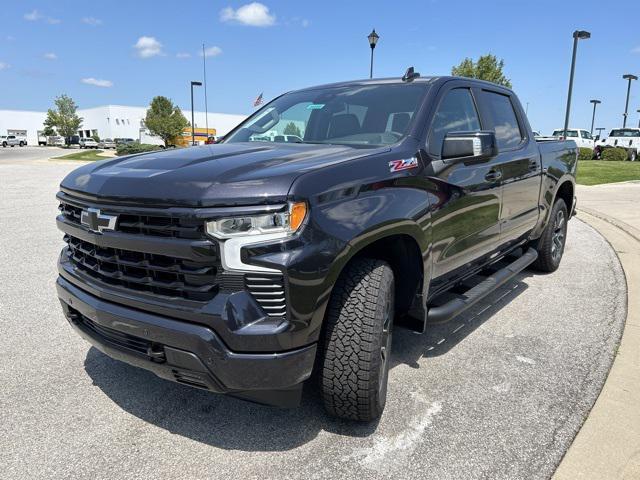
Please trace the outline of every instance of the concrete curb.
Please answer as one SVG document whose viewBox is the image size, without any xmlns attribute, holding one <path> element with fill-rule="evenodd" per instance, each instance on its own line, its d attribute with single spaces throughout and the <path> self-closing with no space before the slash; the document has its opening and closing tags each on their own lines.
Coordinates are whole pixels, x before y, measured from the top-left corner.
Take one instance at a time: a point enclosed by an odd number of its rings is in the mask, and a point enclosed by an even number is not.
<svg viewBox="0 0 640 480">
<path fill-rule="evenodd" d="M 596 229 L 609 241 L 619 258 L 627 280 L 628 304 L 627 318 L 621 342 L 614 362 L 605 384 L 593 408 L 555 473 L 553 478 L 558 480 L 571 479 L 640 479 L 640 239 L 637 235 L 638 229 L 621 221 L 592 210 L 579 209 L 578 217 Z"/>
</svg>

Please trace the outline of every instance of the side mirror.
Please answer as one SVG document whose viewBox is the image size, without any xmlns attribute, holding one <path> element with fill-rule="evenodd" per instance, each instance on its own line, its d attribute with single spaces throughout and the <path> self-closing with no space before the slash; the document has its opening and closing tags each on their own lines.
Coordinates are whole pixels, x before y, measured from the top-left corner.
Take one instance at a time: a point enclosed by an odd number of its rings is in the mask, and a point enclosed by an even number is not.
<svg viewBox="0 0 640 480">
<path fill-rule="evenodd" d="M 477 131 L 473 132 L 449 132 L 444 138 L 441 156 L 443 160 L 449 159 L 476 160 L 488 159 L 496 156 L 498 152 L 496 137 L 494 131 Z"/>
</svg>

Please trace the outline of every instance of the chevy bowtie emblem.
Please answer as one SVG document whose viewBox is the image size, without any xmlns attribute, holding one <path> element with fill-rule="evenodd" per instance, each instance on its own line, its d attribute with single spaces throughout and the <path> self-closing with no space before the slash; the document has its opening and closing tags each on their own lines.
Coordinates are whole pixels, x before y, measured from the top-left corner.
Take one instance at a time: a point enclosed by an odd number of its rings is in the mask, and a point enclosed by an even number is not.
<svg viewBox="0 0 640 480">
<path fill-rule="evenodd" d="M 99 209 L 91 208 L 87 208 L 86 210 L 82 210 L 81 215 L 81 224 L 87 227 L 91 231 L 98 233 L 101 233 L 106 230 L 115 230 L 118 216 L 114 215 L 110 215 L 102 214 Z"/>
</svg>

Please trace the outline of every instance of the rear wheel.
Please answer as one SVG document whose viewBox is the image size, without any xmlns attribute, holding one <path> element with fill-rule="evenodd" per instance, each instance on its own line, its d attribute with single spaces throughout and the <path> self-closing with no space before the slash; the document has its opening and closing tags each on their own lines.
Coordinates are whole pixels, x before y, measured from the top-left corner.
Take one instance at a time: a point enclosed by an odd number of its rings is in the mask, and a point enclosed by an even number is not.
<svg viewBox="0 0 640 480">
<path fill-rule="evenodd" d="M 567 231 L 568 212 L 567 207 L 563 199 L 558 198 L 553 205 L 549 221 L 535 248 L 538 252 L 538 257 L 532 266 L 536 269 L 543 272 L 553 272 L 559 267 L 565 247 Z"/>
<path fill-rule="evenodd" d="M 637 155 L 637 150 L 631 150 L 629 154 L 629 160 L 632 161 L 636 161 L 637 159 L 638 153 Z"/>
<path fill-rule="evenodd" d="M 358 259 L 346 268 L 334 288 L 327 312 L 326 328 L 323 340 L 321 367 L 321 389 L 325 408 L 332 415 L 350 420 L 371 421 L 380 417 L 385 407 L 390 359 L 394 311 L 394 275 L 389 265 L 383 261 L 371 259 Z"/>
</svg>

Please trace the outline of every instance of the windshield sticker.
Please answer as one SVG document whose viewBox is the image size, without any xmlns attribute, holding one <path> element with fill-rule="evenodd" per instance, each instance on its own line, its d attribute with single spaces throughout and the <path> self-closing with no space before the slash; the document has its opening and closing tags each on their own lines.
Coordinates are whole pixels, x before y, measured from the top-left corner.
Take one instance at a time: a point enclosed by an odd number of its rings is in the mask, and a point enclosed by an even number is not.
<svg viewBox="0 0 640 480">
<path fill-rule="evenodd" d="M 416 157 L 406 159 L 398 160 L 394 160 L 389 162 L 390 172 L 395 172 L 414 168 L 418 167 L 418 161 Z"/>
<path fill-rule="evenodd" d="M 308 110 L 317 110 L 321 109 L 326 105 L 324 104 L 309 104 L 307 107 Z"/>
</svg>

